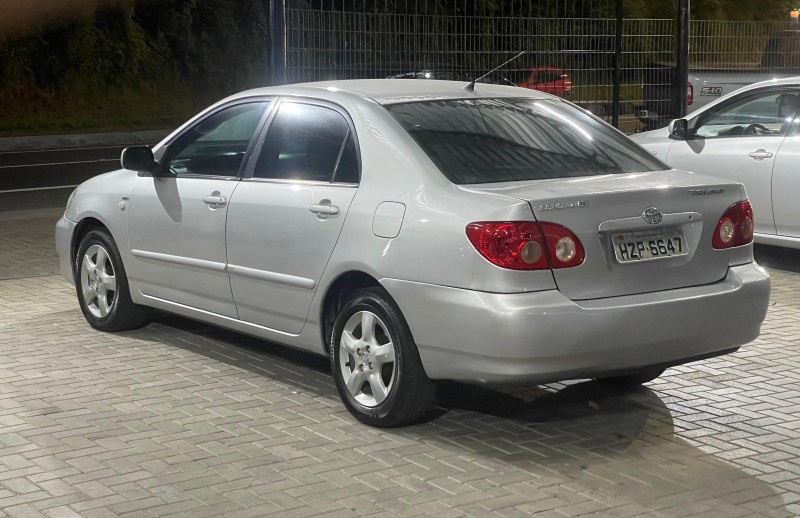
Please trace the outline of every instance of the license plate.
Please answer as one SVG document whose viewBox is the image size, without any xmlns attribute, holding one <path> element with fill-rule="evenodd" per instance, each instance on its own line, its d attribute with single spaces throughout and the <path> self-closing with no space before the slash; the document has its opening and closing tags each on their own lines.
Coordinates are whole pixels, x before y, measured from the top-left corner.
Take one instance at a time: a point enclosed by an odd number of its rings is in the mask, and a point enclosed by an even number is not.
<svg viewBox="0 0 800 518">
<path fill-rule="evenodd" d="M 650 230 L 625 232 L 612 234 L 612 244 L 617 261 L 623 264 L 689 255 L 689 250 L 681 228 L 664 228 Z"/>
</svg>

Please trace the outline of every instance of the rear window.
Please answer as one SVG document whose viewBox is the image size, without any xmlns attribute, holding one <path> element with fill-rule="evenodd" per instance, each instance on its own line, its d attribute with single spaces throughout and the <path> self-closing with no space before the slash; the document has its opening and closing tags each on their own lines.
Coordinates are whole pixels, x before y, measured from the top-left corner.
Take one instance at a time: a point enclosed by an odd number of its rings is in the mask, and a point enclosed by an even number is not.
<svg viewBox="0 0 800 518">
<path fill-rule="evenodd" d="M 449 180 L 457 184 L 491 183 L 664 170 L 666 166 L 612 128 L 600 122 L 580 109 L 558 100 L 512 99 L 479 99 L 404 103 L 385 106 L 409 133 Z"/>
</svg>

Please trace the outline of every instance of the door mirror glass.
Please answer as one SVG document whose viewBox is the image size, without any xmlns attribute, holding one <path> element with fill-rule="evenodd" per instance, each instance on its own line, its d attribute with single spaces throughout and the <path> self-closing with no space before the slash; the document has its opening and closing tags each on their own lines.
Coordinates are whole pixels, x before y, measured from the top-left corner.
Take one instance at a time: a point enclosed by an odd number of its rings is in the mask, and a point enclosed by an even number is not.
<svg viewBox="0 0 800 518">
<path fill-rule="evenodd" d="M 153 172 L 158 168 L 152 151 L 149 147 L 141 146 L 124 148 L 121 155 L 121 167 L 129 170 Z"/>
<path fill-rule="evenodd" d="M 670 122 L 669 127 L 669 134 L 670 138 L 677 140 L 687 140 L 689 135 L 688 126 L 688 121 L 685 119 L 677 119 Z"/>
</svg>

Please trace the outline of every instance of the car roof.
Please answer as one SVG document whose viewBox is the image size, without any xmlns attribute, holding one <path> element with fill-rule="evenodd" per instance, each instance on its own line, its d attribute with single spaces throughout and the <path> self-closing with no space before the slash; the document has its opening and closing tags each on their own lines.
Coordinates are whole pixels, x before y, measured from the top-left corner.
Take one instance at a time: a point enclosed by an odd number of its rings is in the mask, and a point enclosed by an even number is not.
<svg viewBox="0 0 800 518">
<path fill-rule="evenodd" d="M 730 99 L 755 90 L 771 87 L 792 86 L 800 86 L 800 76 L 791 76 L 793 77 L 776 78 L 741 86 L 690 113 L 685 117 L 691 119 L 695 118 L 721 104 L 725 103 Z"/>
<path fill-rule="evenodd" d="M 775 86 L 796 85 L 800 84 L 800 76 L 793 76 L 791 77 L 775 78 L 751 84 L 743 87 L 736 92 L 740 92 L 771 86 Z"/>
<path fill-rule="evenodd" d="M 529 89 L 481 83 L 476 83 L 473 91 L 465 90 L 467 82 L 434 80 L 368 79 L 348 80 L 305 83 L 263 88 L 242 92 L 233 97 L 245 97 L 257 95 L 282 95 L 315 97 L 333 100 L 338 96 L 355 96 L 375 101 L 381 104 L 452 99 L 491 98 L 554 98 L 549 94 Z"/>
</svg>

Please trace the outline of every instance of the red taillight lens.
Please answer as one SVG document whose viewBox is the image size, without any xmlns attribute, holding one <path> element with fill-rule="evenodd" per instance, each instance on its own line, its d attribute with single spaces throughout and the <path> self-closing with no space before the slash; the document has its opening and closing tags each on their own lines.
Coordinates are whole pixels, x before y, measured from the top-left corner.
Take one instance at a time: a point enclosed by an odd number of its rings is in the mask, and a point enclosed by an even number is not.
<svg viewBox="0 0 800 518">
<path fill-rule="evenodd" d="M 548 268 L 547 257 L 544 249 L 545 245 L 540 231 L 535 222 L 476 222 L 467 226 L 466 233 L 473 246 L 488 260 L 495 265 L 505 268 L 519 270 L 539 270 Z"/>
<path fill-rule="evenodd" d="M 751 205 L 748 200 L 744 200 L 729 207 L 718 222 L 712 240 L 712 246 L 716 249 L 723 249 L 745 245 L 753 242 L 754 224 L 754 219 Z"/>
<path fill-rule="evenodd" d="M 467 226 L 466 232 L 470 241 L 480 254 L 492 263 L 503 268 L 518 270 L 542 270 L 550 268 L 563 268 L 581 265 L 585 257 L 584 249 L 577 236 L 564 226 L 543 222 L 518 221 L 516 222 L 476 222 Z"/>
<path fill-rule="evenodd" d="M 693 104 L 694 90 L 693 84 L 689 81 L 687 88 L 687 105 L 691 106 Z"/>
</svg>

